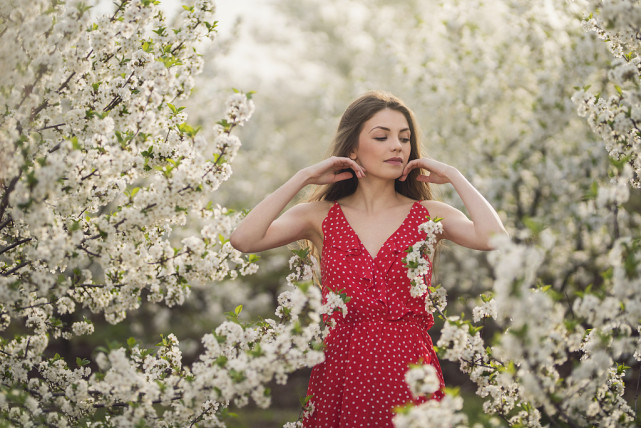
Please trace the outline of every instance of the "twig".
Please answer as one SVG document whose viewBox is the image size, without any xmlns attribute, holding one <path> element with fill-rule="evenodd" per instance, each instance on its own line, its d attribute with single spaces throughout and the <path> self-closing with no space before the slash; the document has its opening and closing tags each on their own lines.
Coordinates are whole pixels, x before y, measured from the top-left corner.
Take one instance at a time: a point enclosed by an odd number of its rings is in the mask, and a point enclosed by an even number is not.
<svg viewBox="0 0 641 428">
<path fill-rule="evenodd" d="M 37 108 L 33 109 L 31 114 L 29 119 L 33 121 L 38 114 L 43 110 L 49 106 L 49 100 L 44 100 Z"/>
<path fill-rule="evenodd" d="M 11 222 L 11 218 L 8 218 L 8 219 L 4 221 L 4 222 L 0 224 L 0 230 L 1 230 Z"/>
<path fill-rule="evenodd" d="M 52 153 L 56 151 L 61 147 L 61 143 L 56 144 L 55 146 L 48 150 L 48 153 Z"/>
<path fill-rule="evenodd" d="M 14 273 L 23 267 L 32 263 L 31 261 L 26 261 L 15 267 L 9 271 L 1 274 L 4 276 L 8 276 Z"/>
<path fill-rule="evenodd" d="M 21 240 L 20 240 L 9 246 L 1 250 L 0 251 L 0 255 L 22 244 L 31 240 L 33 238 L 26 238 Z M 0 227 L 0 231 L 2 228 L 3 227 Z"/>
<path fill-rule="evenodd" d="M 38 132 L 49 129 L 56 128 L 56 129 L 65 125 L 67 124 L 65 123 L 58 123 L 60 124 L 45 126 L 36 130 L 36 132 Z"/>
<path fill-rule="evenodd" d="M 81 178 L 81 181 L 83 181 L 89 178 L 94 175 L 98 172 L 98 169 L 94 169 L 91 173 Z"/>
<path fill-rule="evenodd" d="M 80 246 L 76 247 L 84 251 L 88 254 L 99 259 L 100 255 L 92 252 L 86 248 L 82 246 Z"/>
<path fill-rule="evenodd" d="M 30 342 L 31 336 L 29 336 L 27 342 L 25 349 L 25 353 L 23 357 L 23 359 L 24 361 L 27 357 L 28 351 L 29 345 L 30 347 Z"/>
<path fill-rule="evenodd" d="M 13 309 L 17 311 L 43 306 L 49 305 L 53 305 L 53 303 L 49 302 L 43 302 L 45 303 L 41 303 L 27 306 L 23 307 L 17 307 Z"/>
<path fill-rule="evenodd" d="M 206 412 L 210 410 L 213 406 L 211 405 L 204 410 L 191 422 L 190 427 L 190 428 L 192 427 L 198 422 L 202 419 Z"/>
<path fill-rule="evenodd" d="M 113 22 L 118 14 L 124 7 L 129 1 L 130 0 L 122 0 L 118 6 L 112 17 L 110 18 L 110 22 Z"/>
<path fill-rule="evenodd" d="M 0 203 L 0 219 L 2 219 L 4 215 L 6 209 L 8 205 L 9 195 L 14 189 L 17 182 L 22 174 L 22 170 L 20 170 L 20 173 L 11 180 L 5 191 L 1 202 Z"/>
<path fill-rule="evenodd" d="M 76 72 L 74 72 L 76 71 L 72 72 L 62 85 L 61 85 L 57 91 L 58 94 L 60 94 L 62 90 L 64 90 L 68 85 L 71 79 L 75 76 Z"/>
</svg>

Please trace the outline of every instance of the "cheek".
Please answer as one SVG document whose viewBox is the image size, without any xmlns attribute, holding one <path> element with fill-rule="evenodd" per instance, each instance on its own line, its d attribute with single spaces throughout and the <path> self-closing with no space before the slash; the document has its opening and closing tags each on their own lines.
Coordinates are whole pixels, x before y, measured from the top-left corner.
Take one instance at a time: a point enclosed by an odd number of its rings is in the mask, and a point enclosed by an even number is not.
<svg viewBox="0 0 641 428">
<path fill-rule="evenodd" d="M 380 151 L 380 145 L 372 144 L 372 143 L 368 141 L 366 142 L 362 142 L 359 146 L 358 153 L 359 151 L 359 157 L 364 158 L 372 156 L 377 156 L 379 151 Z"/>
</svg>

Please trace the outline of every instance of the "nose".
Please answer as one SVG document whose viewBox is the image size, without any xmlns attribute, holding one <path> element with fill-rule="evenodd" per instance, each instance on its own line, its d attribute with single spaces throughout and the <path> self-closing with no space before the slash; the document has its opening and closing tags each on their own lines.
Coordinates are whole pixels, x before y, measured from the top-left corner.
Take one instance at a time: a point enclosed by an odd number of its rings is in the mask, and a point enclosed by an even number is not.
<svg viewBox="0 0 641 428">
<path fill-rule="evenodd" d="M 393 143 L 392 144 L 392 150 L 395 151 L 400 151 L 402 148 L 402 144 L 399 137 L 397 137 L 392 139 Z"/>
</svg>

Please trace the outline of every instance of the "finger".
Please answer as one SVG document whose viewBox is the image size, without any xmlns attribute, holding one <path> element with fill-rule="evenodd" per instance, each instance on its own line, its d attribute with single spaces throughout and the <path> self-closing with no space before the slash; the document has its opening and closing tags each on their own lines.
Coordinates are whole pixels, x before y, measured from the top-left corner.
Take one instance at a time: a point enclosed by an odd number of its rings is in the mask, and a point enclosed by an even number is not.
<svg viewBox="0 0 641 428">
<path fill-rule="evenodd" d="M 353 170 L 357 177 L 365 177 L 365 169 L 353 160 L 349 158 L 345 157 L 337 157 L 335 163 L 338 166 L 342 169 L 349 168 Z"/>
<path fill-rule="evenodd" d="M 353 170 L 356 175 L 356 176 L 360 178 L 365 177 L 365 169 L 353 160 L 349 159 L 350 163 L 349 167 Z"/>
<path fill-rule="evenodd" d="M 337 174 L 334 176 L 334 182 L 335 182 L 346 180 L 352 178 L 353 174 L 349 171 L 345 171 Z"/>
<path fill-rule="evenodd" d="M 419 159 L 416 159 L 409 162 L 408 162 L 403 171 L 402 176 L 404 176 L 406 178 L 409 173 L 414 169 L 420 166 L 419 163 Z"/>
<path fill-rule="evenodd" d="M 432 182 L 432 180 L 429 175 L 425 175 L 421 174 L 422 175 L 418 175 L 416 179 L 418 180 L 416 181 L 427 182 Z"/>
<path fill-rule="evenodd" d="M 365 177 L 365 169 L 360 165 L 358 163 L 351 159 L 349 159 L 351 163 L 351 167 L 357 175 L 357 176 L 364 177 Z"/>
</svg>

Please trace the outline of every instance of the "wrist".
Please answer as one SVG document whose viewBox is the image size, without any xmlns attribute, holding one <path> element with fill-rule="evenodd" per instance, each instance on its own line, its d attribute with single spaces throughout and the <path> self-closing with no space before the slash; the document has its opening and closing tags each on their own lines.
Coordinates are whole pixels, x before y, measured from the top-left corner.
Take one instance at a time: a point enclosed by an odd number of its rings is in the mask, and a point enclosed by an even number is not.
<svg viewBox="0 0 641 428">
<path fill-rule="evenodd" d="M 460 180 L 461 178 L 465 179 L 461 173 L 456 167 L 452 166 L 448 166 L 446 170 L 445 175 L 448 179 L 450 183 L 454 184 L 454 182 Z"/>
<path fill-rule="evenodd" d="M 309 170 L 309 166 L 296 172 L 292 178 L 298 183 L 300 184 L 301 188 L 306 186 L 311 183 L 311 174 Z"/>
</svg>

